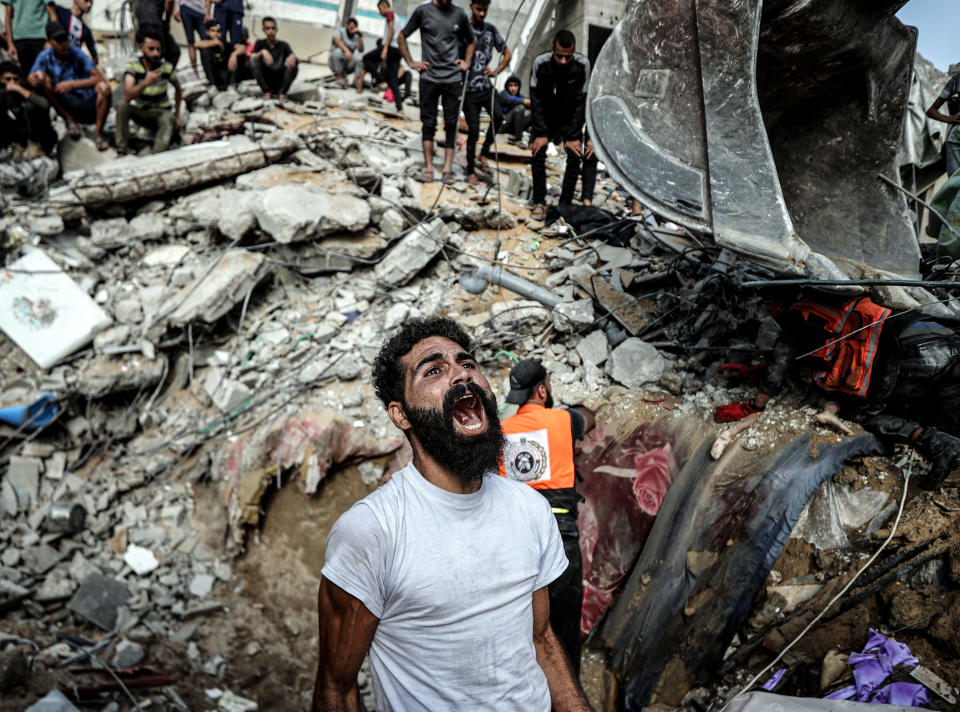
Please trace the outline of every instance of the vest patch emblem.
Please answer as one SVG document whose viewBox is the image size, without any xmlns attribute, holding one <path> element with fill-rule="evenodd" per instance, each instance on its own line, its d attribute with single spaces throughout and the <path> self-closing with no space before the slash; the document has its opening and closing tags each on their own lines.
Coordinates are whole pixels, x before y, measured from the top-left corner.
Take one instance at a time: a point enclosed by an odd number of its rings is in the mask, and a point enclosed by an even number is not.
<svg viewBox="0 0 960 712">
<path fill-rule="evenodd" d="M 525 483 L 542 481 L 550 478 L 550 471 L 548 436 L 546 429 L 516 434 L 505 435 L 504 456 L 505 469 L 507 478 Z"/>
</svg>

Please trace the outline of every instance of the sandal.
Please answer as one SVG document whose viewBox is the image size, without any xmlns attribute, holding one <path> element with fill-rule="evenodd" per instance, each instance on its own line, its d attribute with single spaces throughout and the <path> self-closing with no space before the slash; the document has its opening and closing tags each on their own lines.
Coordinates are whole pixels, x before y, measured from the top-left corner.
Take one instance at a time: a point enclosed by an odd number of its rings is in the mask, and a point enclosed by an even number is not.
<svg viewBox="0 0 960 712">
<path fill-rule="evenodd" d="M 416 177 L 416 181 L 423 183 L 432 183 L 434 180 L 434 176 L 432 170 L 426 169 Z"/>
<path fill-rule="evenodd" d="M 472 185 L 478 185 L 480 182 L 480 180 L 476 174 L 472 173 L 466 176 L 466 183 Z"/>
<path fill-rule="evenodd" d="M 490 169 L 489 162 L 486 156 L 480 156 L 479 159 L 478 164 L 481 170 L 488 173 Z"/>
<path fill-rule="evenodd" d="M 109 147 L 109 143 L 103 135 L 99 133 L 95 133 L 93 137 L 94 142 L 96 147 L 98 151 L 106 151 Z"/>
<path fill-rule="evenodd" d="M 442 182 L 446 185 L 453 185 L 456 181 L 453 172 L 449 171 L 443 174 L 442 178 Z"/>
<path fill-rule="evenodd" d="M 70 138 L 75 140 L 80 138 L 82 134 L 81 128 L 77 122 L 71 119 L 67 121 L 67 132 Z"/>
<path fill-rule="evenodd" d="M 546 206 L 542 204 L 538 204 L 534 206 L 531 212 L 531 220 L 536 221 L 543 221 L 546 216 Z"/>
</svg>

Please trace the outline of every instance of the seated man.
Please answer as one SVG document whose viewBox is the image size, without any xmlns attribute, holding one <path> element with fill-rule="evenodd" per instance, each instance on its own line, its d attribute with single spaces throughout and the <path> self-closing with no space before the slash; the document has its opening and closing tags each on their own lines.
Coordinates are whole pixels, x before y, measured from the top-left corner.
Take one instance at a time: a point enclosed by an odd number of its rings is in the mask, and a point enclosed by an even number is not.
<svg viewBox="0 0 960 712">
<path fill-rule="evenodd" d="M 522 84 L 519 75 L 513 74 L 506 79 L 505 89 L 499 93 L 499 100 L 502 116 L 501 129 L 511 135 L 510 143 L 521 145 L 523 132 L 529 129 L 532 124 L 532 113 L 530 107 L 531 103 L 530 99 L 520 93 Z"/>
<path fill-rule="evenodd" d="M 298 73 L 297 58 L 289 44 L 277 39 L 277 24 L 275 19 L 268 16 L 263 19 L 262 26 L 266 38 L 258 40 L 254 46 L 251 58 L 251 68 L 255 78 L 263 91 L 265 98 L 270 99 L 274 94 L 279 99 L 284 100 L 288 90 Z"/>
<path fill-rule="evenodd" d="M 0 61 L 0 133 L 0 149 L 11 149 L 18 146 L 26 149 L 31 141 L 38 143 L 45 153 L 50 153 L 58 140 L 50 122 L 49 101 L 37 92 L 24 87 L 22 73 L 19 65 L 11 60 Z"/>
<path fill-rule="evenodd" d="M 169 147 L 174 129 L 181 127 L 180 113 L 182 98 L 181 88 L 171 64 L 162 59 L 161 34 L 153 28 L 141 27 L 136 36 L 140 56 L 127 64 L 124 76 L 124 99 L 118 103 L 116 115 L 116 141 L 118 153 L 122 155 L 128 152 L 129 123 L 130 119 L 141 125 L 156 131 L 153 149 L 154 153 L 165 151 Z M 171 83 L 175 88 L 175 108 L 171 107 L 168 89 Z"/>
<path fill-rule="evenodd" d="M 80 50 L 81 46 L 86 46 L 88 53 L 95 64 L 99 64 L 99 60 L 95 42 L 90 28 L 83 21 L 83 16 L 91 11 L 92 5 L 92 0 L 74 0 L 72 7 L 68 9 L 60 5 L 53 5 L 58 20 L 66 30 L 72 45 Z"/>
<path fill-rule="evenodd" d="M 362 53 L 364 49 L 363 37 L 358 28 L 357 20 L 351 17 L 347 20 L 345 27 L 336 29 L 333 35 L 331 48 L 328 61 L 330 68 L 336 76 L 338 85 L 342 88 L 347 87 L 346 75 L 357 72 L 358 64 L 356 52 Z"/>
<path fill-rule="evenodd" d="M 69 136 L 75 139 L 81 136 L 80 124 L 95 124 L 94 139 L 97 149 L 102 151 L 108 149 L 108 143 L 101 133 L 111 102 L 111 93 L 109 85 L 90 57 L 72 45 L 65 29 L 59 22 L 49 22 L 46 27 L 46 33 L 51 46 L 39 53 L 28 77 L 28 83 L 41 91 L 54 108 L 66 121 Z"/>
<path fill-rule="evenodd" d="M 245 47 L 242 43 L 231 47 L 222 40 L 222 31 L 216 20 L 210 19 L 205 22 L 205 30 L 208 38 L 198 41 L 195 45 L 201 52 L 201 61 L 208 81 L 221 91 L 226 89 L 233 81 L 233 72 L 230 67 L 232 59 L 235 68 L 237 60 L 233 55 L 245 54 Z"/>
<path fill-rule="evenodd" d="M 242 29 L 242 35 L 243 41 L 240 45 L 242 49 L 231 54 L 228 60 L 228 68 L 232 75 L 232 80 L 235 86 L 244 80 L 253 79 L 253 76 L 250 65 L 250 59 L 253 53 L 254 43 L 249 41 L 249 30 L 245 25 Z"/>
<path fill-rule="evenodd" d="M 811 381 L 842 405 L 844 417 L 861 422 L 866 429 L 891 442 L 911 444 L 932 466 L 924 481 L 928 487 L 939 487 L 947 476 L 960 465 L 960 410 L 956 405 L 960 396 L 960 337 L 954 329 L 919 312 L 896 315 L 864 296 L 853 298 L 823 293 L 773 306 L 770 310 L 780 312 L 781 334 L 769 358 L 769 365 L 755 397 L 747 402 L 725 405 L 716 409 L 715 420 L 729 423 L 765 409 L 770 399 L 782 390 L 791 371 L 804 366 L 810 369 Z"/>
</svg>

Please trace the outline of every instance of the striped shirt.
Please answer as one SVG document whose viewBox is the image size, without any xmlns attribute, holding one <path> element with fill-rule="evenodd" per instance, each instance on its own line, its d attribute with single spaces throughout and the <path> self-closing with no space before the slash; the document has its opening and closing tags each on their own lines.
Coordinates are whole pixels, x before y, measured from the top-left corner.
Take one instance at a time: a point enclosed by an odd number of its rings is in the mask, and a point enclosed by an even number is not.
<svg viewBox="0 0 960 712">
<path fill-rule="evenodd" d="M 162 78 L 158 81 L 144 88 L 141 94 L 130 102 L 132 106 L 140 108 L 170 108 L 172 104 L 168 94 L 168 88 L 171 82 L 176 82 L 173 66 L 168 62 L 164 61 L 160 66 Z M 127 64 L 125 73 L 133 76 L 136 83 L 142 82 L 147 75 L 148 71 L 141 57 L 137 58 Z"/>
</svg>

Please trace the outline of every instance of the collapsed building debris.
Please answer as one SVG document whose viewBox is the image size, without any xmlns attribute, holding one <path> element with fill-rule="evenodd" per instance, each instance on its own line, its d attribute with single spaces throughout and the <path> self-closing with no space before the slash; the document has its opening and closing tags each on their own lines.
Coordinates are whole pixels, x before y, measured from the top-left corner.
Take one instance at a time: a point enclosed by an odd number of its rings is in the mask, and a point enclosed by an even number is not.
<svg viewBox="0 0 960 712">
<path fill-rule="evenodd" d="M 599 181 L 606 229 L 580 228 L 575 210 L 546 227 L 521 219 L 525 164 L 503 152 L 486 187 L 421 185 L 412 180 L 420 138 L 411 122 L 369 111 L 352 93 L 306 87 L 313 104 L 272 103 L 237 92 L 189 91 L 191 135 L 211 139 L 155 156 L 126 157 L 71 173 L 42 200 L 12 204 L 2 220 L 10 249 L 0 299 L 21 279 L 69 282 L 67 307 L 96 315 L 64 316 L 36 349 L 17 334 L 24 321 L 51 321 L 39 302 L 0 316 L 6 341 L 0 356 L 0 610 L 6 622 L 0 656 L 0 687 L 17 704 L 135 708 L 126 692 L 162 710 L 303 708 L 314 679 L 316 596 L 326 534 L 335 517 L 411 457 L 366 381 L 380 342 L 406 318 L 446 312 L 477 336 L 479 357 L 501 397 L 511 355 L 543 359 L 558 403 L 592 407 L 600 420 L 577 463 L 584 476 L 581 523 L 586 593 L 581 626 L 589 641 L 584 677 L 608 681 L 590 697 L 597 707 L 639 709 L 649 701 L 690 710 L 716 709 L 806 624 L 876 540 L 892 530 L 903 460 L 880 456 L 877 440 L 806 392 L 799 382 L 735 433 L 711 423 L 713 408 L 749 396 L 721 367 L 736 359 L 757 366 L 780 332 L 760 292 L 741 286 L 774 276 L 748 258 L 653 218 L 628 218 L 628 198 L 607 175 Z M 957 552 L 951 533 L 960 505 L 954 479 L 946 487 L 911 498 L 896 541 L 911 568 L 891 567 L 853 590 L 862 599 L 786 660 L 785 686 L 820 667 L 830 647 L 860 651 L 869 625 L 903 629 L 919 661 L 948 688 L 957 686 Z M 952 318 L 956 291 L 882 286 L 870 293 L 887 307 Z M 133 671 L 114 680 L 72 677 L 71 665 Z M 730 707 L 770 699 L 750 692 Z M 550 159 L 550 180 L 557 183 L 561 161 Z"/>
</svg>

